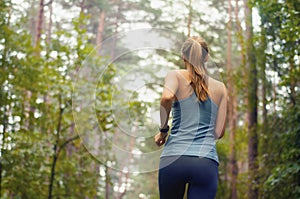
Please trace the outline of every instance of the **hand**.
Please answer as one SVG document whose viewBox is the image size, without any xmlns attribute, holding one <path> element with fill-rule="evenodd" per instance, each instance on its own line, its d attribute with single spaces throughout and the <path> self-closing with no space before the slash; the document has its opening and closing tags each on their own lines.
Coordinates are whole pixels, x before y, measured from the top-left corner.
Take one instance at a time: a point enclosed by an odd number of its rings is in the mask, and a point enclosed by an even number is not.
<svg viewBox="0 0 300 199">
<path fill-rule="evenodd" d="M 159 132 L 159 133 L 155 135 L 154 139 L 157 145 L 157 146 L 161 146 L 166 142 L 166 138 L 168 134 L 169 133 L 163 133 Z"/>
</svg>

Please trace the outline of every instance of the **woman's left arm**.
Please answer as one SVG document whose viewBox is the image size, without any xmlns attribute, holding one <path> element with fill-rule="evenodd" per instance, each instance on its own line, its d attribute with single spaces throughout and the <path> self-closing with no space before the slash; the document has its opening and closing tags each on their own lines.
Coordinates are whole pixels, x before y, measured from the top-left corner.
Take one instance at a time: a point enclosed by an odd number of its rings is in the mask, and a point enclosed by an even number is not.
<svg viewBox="0 0 300 199">
<path fill-rule="evenodd" d="M 160 113 L 161 129 L 166 129 L 168 126 L 168 121 L 170 112 L 172 107 L 172 103 L 175 97 L 178 87 L 178 82 L 176 74 L 178 72 L 174 71 L 170 71 L 167 75 L 165 79 L 164 87 L 160 103 Z M 168 133 L 159 132 L 154 138 L 157 145 L 160 146 L 164 144 L 166 140 Z"/>
</svg>

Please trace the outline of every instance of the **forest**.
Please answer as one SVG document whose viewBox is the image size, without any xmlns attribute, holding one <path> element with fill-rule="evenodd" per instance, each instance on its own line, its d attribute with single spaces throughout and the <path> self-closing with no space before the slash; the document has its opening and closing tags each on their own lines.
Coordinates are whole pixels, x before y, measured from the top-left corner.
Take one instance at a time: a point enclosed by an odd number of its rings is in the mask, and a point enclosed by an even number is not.
<svg viewBox="0 0 300 199">
<path fill-rule="evenodd" d="M 228 92 L 227 119 L 225 136 L 216 143 L 220 162 L 217 199 L 300 199 L 300 4 L 298 0 L 115 0 L 0 0 L 0 172 L 0 198 L 35 199 L 81 198 L 86 199 L 159 199 L 157 179 L 159 159 L 162 147 L 157 147 L 153 139 L 159 128 L 159 104 L 164 78 L 168 71 L 185 67 L 180 55 L 180 46 L 189 36 L 201 36 L 209 44 L 210 56 L 207 66 L 209 75 L 225 83 Z"/>
</svg>

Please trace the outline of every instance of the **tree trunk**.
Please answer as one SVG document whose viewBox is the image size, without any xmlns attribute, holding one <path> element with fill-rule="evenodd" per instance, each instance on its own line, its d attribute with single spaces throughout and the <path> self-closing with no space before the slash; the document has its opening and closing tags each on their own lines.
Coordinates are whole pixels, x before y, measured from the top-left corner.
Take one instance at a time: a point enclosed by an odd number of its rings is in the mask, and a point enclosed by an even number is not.
<svg viewBox="0 0 300 199">
<path fill-rule="evenodd" d="M 56 165 L 58 157 L 58 153 L 60 137 L 62 123 L 62 119 L 64 110 L 63 108 L 60 108 L 61 106 L 61 96 L 59 96 L 59 113 L 58 118 L 58 122 L 56 130 L 56 139 L 55 143 L 53 147 L 53 158 L 51 168 L 50 178 L 48 194 L 48 199 L 52 199 L 53 187 L 54 182 L 55 174 Z"/>
<path fill-rule="evenodd" d="M 241 69 L 241 73 L 240 71 L 241 76 L 245 77 L 247 76 L 246 65 L 246 48 L 245 44 L 243 31 L 240 20 L 238 15 L 239 13 L 239 3 L 238 5 L 239 0 L 235 0 L 235 17 L 237 30 L 237 34 L 238 42 L 241 48 L 241 63 L 240 67 Z M 243 89 L 242 91 L 243 103 L 244 107 L 247 107 L 248 101 L 247 96 L 243 94 L 247 92 L 246 89 Z M 244 116 L 244 120 L 247 121 L 248 116 L 248 112 L 245 112 Z M 243 85 L 240 85 L 244 88 L 248 87 L 246 82 L 242 82 Z"/>
<path fill-rule="evenodd" d="M 242 58 L 241 63 L 242 61 L 241 66 L 244 67 L 246 66 L 246 52 L 244 39 L 242 25 L 241 27 L 241 23 L 238 16 L 239 11 L 239 7 L 238 2 L 240 0 L 236 0 L 235 3 L 235 16 L 237 31 L 237 36 L 239 43 L 239 44 L 241 48 L 241 54 Z"/>
<path fill-rule="evenodd" d="M 124 2 L 120 0 L 116 0 L 118 1 L 115 1 L 115 5 L 117 6 L 117 12 L 114 27 L 115 25 L 114 30 L 115 28 L 114 33 L 114 34 L 118 34 L 119 30 L 118 31 L 120 22 L 122 19 L 122 9 L 124 5 Z M 115 56 L 115 52 L 117 44 L 117 37 L 113 37 L 113 39 L 111 49 L 111 53 L 110 55 L 112 60 L 114 60 Z"/>
<path fill-rule="evenodd" d="M 248 73 L 247 84 L 247 90 L 248 88 L 247 95 L 248 103 L 247 107 L 248 119 L 248 140 L 249 138 L 248 145 L 248 167 L 249 171 L 248 192 L 248 199 L 258 199 L 258 174 L 257 176 L 258 168 L 258 147 L 257 124 L 257 84 L 258 86 L 257 77 L 256 63 L 253 42 L 252 16 L 252 8 L 250 4 L 249 5 L 249 0 L 244 0 L 245 11 L 246 27 L 246 41 L 247 69 Z"/>
<path fill-rule="evenodd" d="M 35 45 L 36 33 L 37 24 L 36 21 L 37 23 L 36 10 L 36 0 L 30 0 L 30 8 L 26 10 L 26 16 L 30 17 L 29 18 L 28 24 L 27 26 L 29 27 L 30 35 L 32 35 L 32 44 Z"/>
<path fill-rule="evenodd" d="M 101 45 L 103 40 L 103 36 L 105 21 L 106 12 L 103 9 L 100 13 L 99 18 L 99 22 L 97 36 L 96 35 L 97 49 L 100 54 L 101 47 L 102 47 Z"/>
<path fill-rule="evenodd" d="M 52 164 L 51 167 L 50 181 L 49 186 L 48 195 L 48 199 L 52 199 L 53 187 L 55 174 L 55 170 L 57 161 L 57 157 L 58 158 L 56 153 L 57 149 L 57 145 L 55 143 L 54 147 L 53 151 L 54 151 Z"/>
<path fill-rule="evenodd" d="M 49 46 L 51 42 L 52 26 L 53 20 L 52 22 L 53 9 L 52 2 L 54 1 L 50 1 L 48 6 L 49 8 L 49 21 L 48 30 L 47 39 L 47 43 Z"/>
<path fill-rule="evenodd" d="M 237 168 L 235 150 L 235 142 L 236 120 L 236 113 L 235 109 L 236 107 L 235 103 L 236 99 L 234 84 L 233 75 L 232 61 L 231 57 L 232 45 L 232 36 L 231 38 L 232 30 L 232 9 L 231 0 L 228 0 L 228 11 L 229 19 L 227 29 L 227 86 L 229 95 L 228 110 L 229 131 L 230 135 L 230 163 L 229 161 L 230 167 L 230 175 L 231 195 L 231 199 L 236 199 L 237 197 L 236 182 L 238 172 Z"/>
<path fill-rule="evenodd" d="M 44 0 L 40 0 L 39 5 L 39 10 L 37 24 L 36 31 L 35 46 L 37 48 L 39 47 L 40 43 L 40 41 L 42 29 L 44 14 Z"/>
</svg>

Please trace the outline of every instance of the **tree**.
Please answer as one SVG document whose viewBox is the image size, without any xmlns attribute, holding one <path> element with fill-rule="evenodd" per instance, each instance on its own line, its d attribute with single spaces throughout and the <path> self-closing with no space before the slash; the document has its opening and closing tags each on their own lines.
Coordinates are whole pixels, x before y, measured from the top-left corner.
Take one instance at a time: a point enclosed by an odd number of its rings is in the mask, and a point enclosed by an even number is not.
<svg viewBox="0 0 300 199">
<path fill-rule="evenodd" d="M 247 120 L 248 126 L 248 134 L 249 138 L 248 147 L 248 163 L 249 167 L 248 196 L 249 199 L 253 199 L 258 198 L 258 178 L 257 174 L 258 168 L 258 147 L 257 124 L 257 85 L 258 87 L 257 78 L 257 71 L 256 66 L 255 53 L 253 41 L 253 37 L 252 14 L 252 6 L 249 0 L 244 0 L 245 9 L 246 29 L 246 45 L 247 67 L 248 76 L 247 79 L 247 104 L 248 102 L 247 108 L 248 122 Z"/>
<path fill-rule="evenodd" d="M 258 38 L 261 42 L 261 50 L 265 53 L 259 56 L 261 67 L 260 66 L 262 82 L 266 81 L 266 88 L 270 88 L 272 83 L 272 90 L 265 93 L 266 97 L 266 106 L 267 111 L 262 112 L 267 116 L 263 116 L 263 121 L 266 121 L 267 127 L 263 126 L 261 130 L 262 135 L 260 147 L 261 158 L 263 167 L 261 174 L 262 180 L 260 194 L 263 198 L 277 197 L 284 198 L 295 198 L 299 197 L 299 175 L 295 173 L 299 171 L 299 165 L 298 161 L 299 155 L 299 151 L 294 149 L 299 148 L 299 142 L 292 140 L 298 140 L 299 132 L 293 125 L 298 117 L 298 103 L 292 95 L 298 95 L 292 91 L 299 86 L 299 78 L 295 78 L 299 73 L 299 66 L 296 66 L 295 54 L 300 53 L 293 47 L 299 43 L 299 38 L 294 36 L 299 34 L 299 30 L 296 28 L 299 24 L 299 16 L 297 4 L 290 1 L 283 2 L 277 1 L 269 2 L 259 1 L 255 1 L 257 7 L 261 18 L 261 33 Z M 284 187 L 284 182 L 290 185 Z M 280 78 L 279 83 L 275 78 Z M 282 94 L 280 91 L 287 90 Z M 272 72 L 272 77 L 269 73 Z"/>
<path fill-rule="evenodd" d="M 227 72 L 227 87 L 229 95 L 228 104 L 228 115 L 230 139 L 230 177 L 231 193 L 231 197 L 232 199 L 236 199 L 237 197 L 237 187 L 236 189 L 238 170 L 236 160 L 235 147 L 235 143 L 236 121 L 236 94 L 233 77 L 233 71 L 231 54 L 232 48 L 232 36 L 231 38 L 232 30 L 232 7 L 231 0 L 228 0 L 228 13 L 229 17 L 227 33 L 227 62 L 226 66 Z"/>
</svg>

